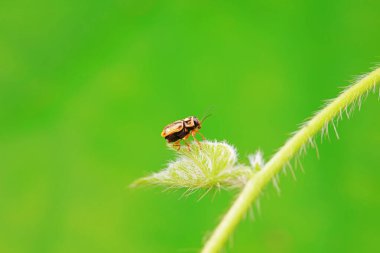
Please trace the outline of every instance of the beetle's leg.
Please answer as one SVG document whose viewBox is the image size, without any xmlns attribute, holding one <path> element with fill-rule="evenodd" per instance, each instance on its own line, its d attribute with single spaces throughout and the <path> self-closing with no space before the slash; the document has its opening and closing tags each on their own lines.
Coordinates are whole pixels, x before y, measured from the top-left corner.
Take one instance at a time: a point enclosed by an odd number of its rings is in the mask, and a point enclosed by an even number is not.
<svg viewBox="0 0 380 253">
<path fill-rule="evenodd" d="M 184 143 L 187 145 L 188 151 L 191 151 L 190 146 L 188 142 L 186 140 L 189 138 L 190 134 L 187 134 L 183 139 Z"/>
<path fill-rule="evenodd" d="M 180 141 L 179 139 L 178 141 L 177 141 L 173 143 L 173 147 L 177 147 L 178 148 L 177 151 L 179 151 L 181 146 Z"/>
<path fill-rule="evenodd" d="M 196 132 L 199 134 L 200 134 L 203 140 L 207 140 L 206 139 L 203 134 L 198 131 Z"/>
<path fill-rule="evenodd" d="M 188 151 L 191 151 L 189 143 L 184 139 L 183 140 L 186 145 L 188 149 Z"/>
<path fill-rule="evenodd" d="M 195 141 L 196 141 L 200 148 L 201 150 L 201 145 L 199 141 L 195 138 L 196 131 L 191 131 L 191 133 Z"/>
</svg>

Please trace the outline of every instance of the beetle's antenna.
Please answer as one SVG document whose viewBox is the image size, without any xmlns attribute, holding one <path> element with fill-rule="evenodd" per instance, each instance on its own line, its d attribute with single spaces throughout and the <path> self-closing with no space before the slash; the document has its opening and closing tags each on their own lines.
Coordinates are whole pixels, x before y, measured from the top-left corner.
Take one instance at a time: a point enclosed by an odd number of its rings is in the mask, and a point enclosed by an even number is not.
<svg viewBox="0 0 380 253">
<path fill-rule="evenodd" d="M 201 119 L 200 124 L 204 124 L 203 123 L 206 119 L 212 115 L 211 113 L 210 113 L 206 115 Z"/>
<path fill-rule="evenodd" d="M 200 122 L 201 125 L 206 119 L 212 115 L 212 113 L 210 113 L 210 112 L 214 106 L 210 106 L 210 108 L 209 106 L 205 113 L 203 113 L 204 116 L 202 118 Z"/>
</svg>

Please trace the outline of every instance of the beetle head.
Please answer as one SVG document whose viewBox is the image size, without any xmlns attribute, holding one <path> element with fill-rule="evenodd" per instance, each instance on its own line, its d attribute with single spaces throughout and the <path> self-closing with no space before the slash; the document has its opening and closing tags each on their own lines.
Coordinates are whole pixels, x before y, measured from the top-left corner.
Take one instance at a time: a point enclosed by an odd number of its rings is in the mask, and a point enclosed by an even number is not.
<svg viewBox="0 0 380 253">
<path fill-rule="evenodd" d="M 194 125 L 197 129 L 201 129 L 201 124 L 199 120 L 195 117 L 193 117 L 194 121 Z"/>
</svg>

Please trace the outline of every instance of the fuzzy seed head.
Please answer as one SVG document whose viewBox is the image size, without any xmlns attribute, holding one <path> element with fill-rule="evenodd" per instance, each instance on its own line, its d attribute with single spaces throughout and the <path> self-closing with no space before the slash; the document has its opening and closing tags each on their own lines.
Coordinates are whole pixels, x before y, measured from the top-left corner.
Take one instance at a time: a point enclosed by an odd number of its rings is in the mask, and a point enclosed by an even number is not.
<svg viewBox="0 0 380 253">
<path fill-rule="evenodd" d="M 153 185 L 163 186 L 169 188 L 186 188 L 189 190 L 219 188 L 239 188 L 245 185 L 249 178 L 254 174 L 256 166 L 252 167 L 237 163 L 237 151 L 233 146 L 225 142 L 209 141 L 203 141 L 200 146 L 194 142 L 191 142 L 189 151 L 185 145 L 177 152 L 170 144 L 169 148 L 176 152 L 177 158 L 173 161 L 169 162 L 166 168 L 149 176 L 139 179 L 132 184 L 132 186 Z M 261 163 L 261 159 L 257 158 Z"/>
</svg>

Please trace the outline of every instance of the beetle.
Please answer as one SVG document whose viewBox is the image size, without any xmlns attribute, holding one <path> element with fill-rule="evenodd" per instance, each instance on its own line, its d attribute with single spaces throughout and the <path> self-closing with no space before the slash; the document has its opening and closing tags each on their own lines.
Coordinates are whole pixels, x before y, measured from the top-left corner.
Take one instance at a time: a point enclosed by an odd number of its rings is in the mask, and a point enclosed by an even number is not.
<svg viewBox="0 0 380 253">
<path fill-rule="evenodd" d="M 180 141 L 183 140 L 187 146 L 190 152 L 190 146 L 186 139 L 188 139 L 191 134 L 201 149 L 201 143 L 195 138 L 195 134 L 198 133 L 200 134 L 203 140 L 205 140 L 205 138 L 199 131 L 203 122 L 207 116 L 200 121 L 199 121 L 197 117 L 193 116 L 188 117 L 181 120 L 178 120 L 164 127 L 163 131 L 161 132 L 161 136 L 165 138 L 168 143 L 173 143 L 173 147 L 177 147 L 177 151 L 179 151 L 181 146 Z"/>
</svg>

